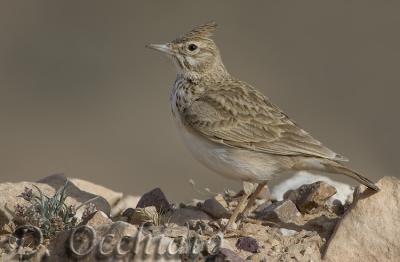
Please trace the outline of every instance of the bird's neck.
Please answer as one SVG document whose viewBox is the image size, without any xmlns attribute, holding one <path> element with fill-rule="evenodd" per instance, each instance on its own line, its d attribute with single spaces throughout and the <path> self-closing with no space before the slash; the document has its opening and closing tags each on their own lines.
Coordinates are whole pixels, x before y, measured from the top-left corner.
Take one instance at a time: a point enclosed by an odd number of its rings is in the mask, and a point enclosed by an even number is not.
<svg viewBox="0 0 400 262">
<path fill-rule="evenodd" d="M 199 83 L 204 81 L 211 82 L 218 82 L 222 80 L 230 77 L 230 75 L 223 64 L 222 63 L 218 63 L 208 70 L 203 72 L 189 71 L 180 72 L 177 77 L 182 78 L 190 82 L 195 83 Z"/>
</svg>

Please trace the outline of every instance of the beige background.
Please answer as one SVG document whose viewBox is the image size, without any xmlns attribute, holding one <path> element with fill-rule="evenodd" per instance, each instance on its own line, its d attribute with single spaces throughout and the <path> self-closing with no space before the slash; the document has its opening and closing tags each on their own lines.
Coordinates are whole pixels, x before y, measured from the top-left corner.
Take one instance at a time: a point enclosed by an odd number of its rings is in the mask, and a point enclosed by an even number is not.
<svg viewBox="0 0 400 262">
<path fill-rule="evenodd" d="M 399 122 L 400 50 L 400 1 L 153 1 L 9 1 L 0 2 L 0 181 L 36 180 L 51 173 L 64 173 L 69 176 L 87 179 L 127 193 L 137 194 L 160 185 L 170 199 L 198 197 L 186 182 L 192 177 L 199 186 L 219 191 L 226 187 L 236 187 L 238 183 L 225 180 L 212 173 L 193 160 L 180 141 L 170 115 L 169 94 L 175 73 L 168 60 L 143 47 L 150 42 L 158 43 L 170 40 L 197 24 L 214 19 L 219 25 L 216 40 L 222 50 L 224 62 L 231 73 L 259 88 L 300 124 L 333 149 L 352 159 L 351 166 L 375 180 L 384 175 L 398 175 Z"/>
</svg>

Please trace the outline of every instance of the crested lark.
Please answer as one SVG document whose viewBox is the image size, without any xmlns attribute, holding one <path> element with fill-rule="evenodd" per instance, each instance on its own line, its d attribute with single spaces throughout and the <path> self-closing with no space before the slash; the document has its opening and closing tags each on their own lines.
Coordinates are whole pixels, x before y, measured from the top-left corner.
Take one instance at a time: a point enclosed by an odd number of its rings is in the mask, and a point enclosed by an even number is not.
<svg viewBox="0 0 400 262">
<path fill-rule="evenodd" d="M 268 181 L 281 174 L 296 171 L 303 170 L 341 174 L 348 176 L 376 191 L 380 190 L 371 181 L 341 164 L 346 159 L 323 145 L 294 122 L 265 96 L 250 85 L 231 76 L 226 69 L 221 59 L 219 50 L 211 37 L 216 27 L 216 23 L 208 23 L 197 27 L 169 43 L 158 45 L 152 44 L 147 47 L 160 51 L 173 60 L 178 71 L 177 77 L 172 90 L 171 99 L 172 112 L 185 143 L 188 148 L 197 160 L 216 172 L 227 177 L 259 184 L 251 195 L 245 193 L 231 217 L 228 226 L 235 222 L 241 211 L 245 216 L 256 197 Z"/>
</svg>

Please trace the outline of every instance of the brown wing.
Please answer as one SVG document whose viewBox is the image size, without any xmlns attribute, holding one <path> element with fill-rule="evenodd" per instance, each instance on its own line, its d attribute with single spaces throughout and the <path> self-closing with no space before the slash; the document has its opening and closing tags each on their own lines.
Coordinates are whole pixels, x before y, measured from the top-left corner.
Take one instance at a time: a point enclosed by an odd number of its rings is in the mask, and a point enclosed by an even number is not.
<svg viewBox="0 0 400 262">
<path fill-rule="evenodd" d="M 268 99 L 255 89 L 245 83 L 239 81 L 229 80 L 222 83 L 218 84 L 218 88 L 210 88 L 187 108 L 183 112 L 184 123 L 212 141 L 234 147 L 252 150 L 267 153 L 291 156 L 303 155 L 308 156 L 314 156 L 336 160 L 346 161 L 346 159 L 330 150 L 315 139 L 308 133 L 299 127 L 292 121 L 277 107 L 271 103 Z"/>
</svg>

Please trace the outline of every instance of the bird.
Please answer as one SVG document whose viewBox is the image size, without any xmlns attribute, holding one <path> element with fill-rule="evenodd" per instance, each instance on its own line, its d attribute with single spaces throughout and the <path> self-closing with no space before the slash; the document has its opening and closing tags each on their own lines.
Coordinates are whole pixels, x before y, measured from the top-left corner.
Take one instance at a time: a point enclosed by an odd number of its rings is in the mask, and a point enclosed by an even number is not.
<svg viewBox="0 0 400 262">
<path fill-rule="evenodd" d="M 150 44 L 146 46 L 162 53 L 172 60 L 177 71 L 170 98 L 172 114 L 184 143 L 194 157 L 200 162 L 213 171 L 228 178 L 257 185 L 252 192 L 245 191 L 236 208 L 232 213 L 226 227 L 229 228 L 236 223 L 240 223 L 239 219 L 247 216 L 249 211 L 254 204 L 256 197 L 271 180 L 282 175 L 299 171 L 319 172 L 345 175 L 354 179 L 375 191 L 380 190 L 372 181 L 349 168 L 343 165 L 348 159 L 325 146 L 297 124 L 266 96 L 249 84 L 236 78 L 229 73 L 222 60 L 220 51 L 212 37 L 217 27 L 216 22 L 208 22 L 195 27 L 172 41 L 164 44 Z"/>
</svg>

